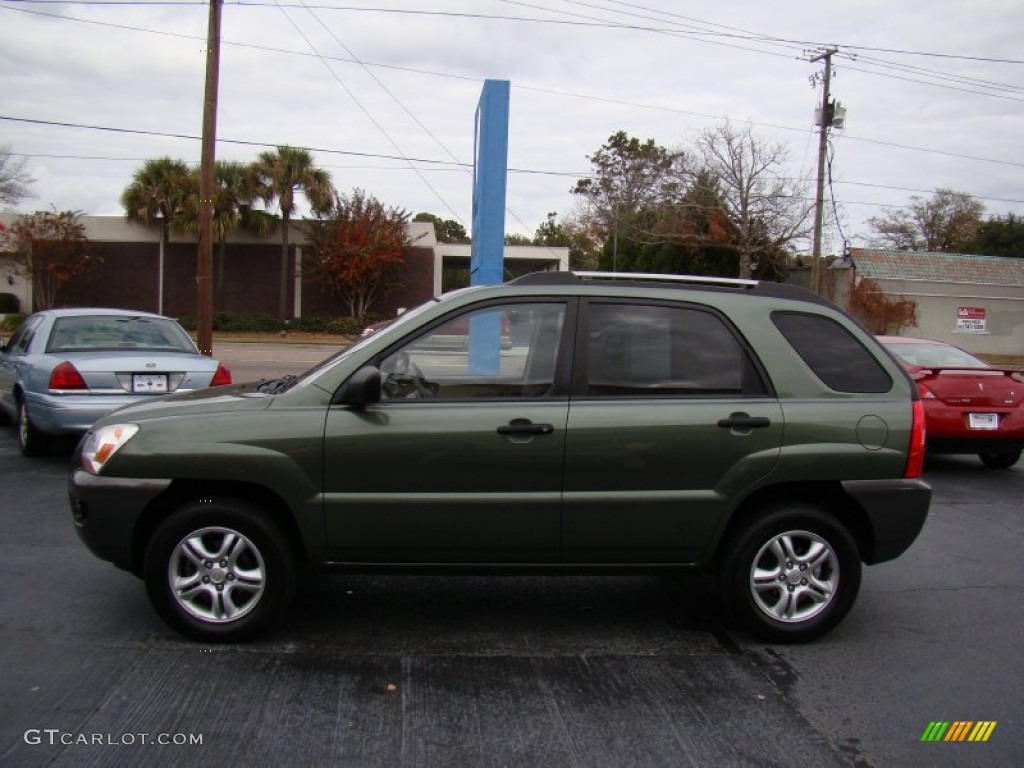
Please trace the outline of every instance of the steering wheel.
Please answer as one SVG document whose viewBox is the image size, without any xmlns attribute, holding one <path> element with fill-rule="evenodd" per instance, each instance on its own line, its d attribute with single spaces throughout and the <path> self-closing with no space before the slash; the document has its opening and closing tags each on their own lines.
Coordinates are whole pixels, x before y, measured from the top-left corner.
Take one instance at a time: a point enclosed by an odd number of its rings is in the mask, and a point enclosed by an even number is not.
<svg viewBox="0 0 1024 768">
<path fill-rule="evenodd" d="M 389 399 L 410 398 L 429 398 L 436 397 L 438 385 L 427 381 L 422 371 L 416 363 L 412 361 L 408 353 L 403 350 L 394 355 L 393 369 L 388 372 L 382 384 L 382 389 Z"/>
</svg>

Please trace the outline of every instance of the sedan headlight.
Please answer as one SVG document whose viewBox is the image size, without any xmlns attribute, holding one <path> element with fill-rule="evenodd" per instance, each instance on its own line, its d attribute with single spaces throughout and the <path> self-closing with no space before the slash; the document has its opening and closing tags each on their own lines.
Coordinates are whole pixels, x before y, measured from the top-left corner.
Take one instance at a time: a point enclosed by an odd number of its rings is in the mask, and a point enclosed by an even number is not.
<svg viewBox="0 0 1024 768">
<path fill-rule="evenodd" d="M 140 430 L 136 424 L 114 424 L 99 428 L 89 433 L 82 447 L 81 462 L 83 469 L 93 474 L 98 474 L 109 459 Z"/>
</svg>

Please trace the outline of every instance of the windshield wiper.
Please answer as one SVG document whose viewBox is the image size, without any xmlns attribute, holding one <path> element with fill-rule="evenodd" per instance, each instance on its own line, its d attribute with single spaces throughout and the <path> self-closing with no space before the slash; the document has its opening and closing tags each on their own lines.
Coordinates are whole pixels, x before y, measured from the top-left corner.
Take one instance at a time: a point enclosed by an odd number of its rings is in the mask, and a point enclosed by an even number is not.
<svg viewBox="0 0 1024 768">
<path fill-rule="evenodd" d="M 256 390 L 262 393 L 279 394 L 288 391 L 298 380 L 298 376 L 289 374 L 283 377 L 269 380 L 263 379 L 257 385 Z"/>
</svg>

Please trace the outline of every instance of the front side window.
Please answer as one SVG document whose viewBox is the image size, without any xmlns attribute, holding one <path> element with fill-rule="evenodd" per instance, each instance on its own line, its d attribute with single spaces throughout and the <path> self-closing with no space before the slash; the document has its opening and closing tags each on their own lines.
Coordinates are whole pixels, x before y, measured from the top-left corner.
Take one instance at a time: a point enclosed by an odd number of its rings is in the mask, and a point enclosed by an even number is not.
<svg viewBox="0 0 1024 768">
<path fill-rule="evenodd" d="M 484 399 L 548 397 L 552 395 L 566 309 L 565 303 L 511 304 L 492 306 L 461 314 L 421 335 L 388 354 L 380 363 L 382 377 L 382 399 L 389 400 L 436 398 L 441 399 Z"/>
<path fill-rule="evenodd" d="M 585 394 L 589 396 L 659 396 L 738 395 L 751 387 L 760 392 L 763 387 L 753 384 L 757 377 L 740 342 L 721 319 L 711 312 L 692 308 L 668 306 L 594 303 L 589 308 Z"/>
</svg>

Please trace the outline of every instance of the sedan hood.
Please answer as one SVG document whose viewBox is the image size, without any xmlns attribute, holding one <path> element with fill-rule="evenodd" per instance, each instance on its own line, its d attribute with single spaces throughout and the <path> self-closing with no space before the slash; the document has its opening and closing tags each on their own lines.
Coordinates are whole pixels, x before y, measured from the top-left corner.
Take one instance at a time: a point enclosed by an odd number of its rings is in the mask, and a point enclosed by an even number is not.
<svg viewBox="0 0 1024 768">
<path fill-rule="evenodd" d="M 210 414 L 217 412 L 248 410 L 264 410 L 273 402 L 274 396 L 258 392 L 255 383 L 246 383 L 204 389 L 196 391 L 170 395 L 153 400 L 128 405 L 109 414 L 97 424 L 113 423 L 125 421 L 145 421 L 163 418 Z"/>
</svg>

